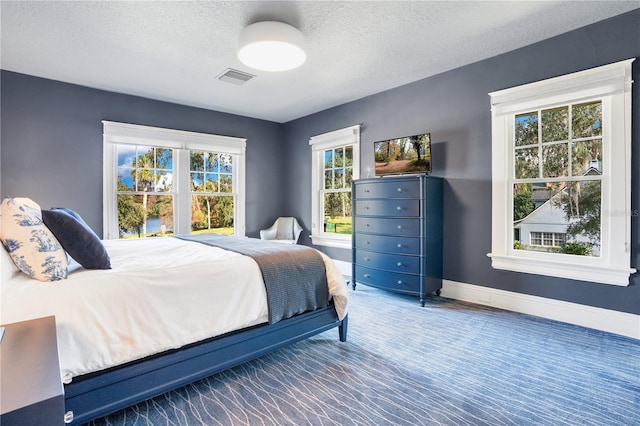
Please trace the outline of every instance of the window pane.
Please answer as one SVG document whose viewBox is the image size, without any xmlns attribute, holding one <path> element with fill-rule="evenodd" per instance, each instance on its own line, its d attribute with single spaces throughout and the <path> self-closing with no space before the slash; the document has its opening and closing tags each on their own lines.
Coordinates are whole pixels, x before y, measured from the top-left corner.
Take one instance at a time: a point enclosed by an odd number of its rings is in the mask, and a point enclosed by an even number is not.
<svg viewBox="0 0 640 426">
<path fill-rule="evenodd" d="M 534 199 L 532 188 L 532 184 L 516 184 L 514 187 L 514 191 L 513 214 L 514 222 L 517 222 L 523 219 L 535 210 L 536 206 Z"/>
<path fill-rule="evenodd" d="M 565 143 L 558 144 L 544 145 L 542 149 L 543 171 L 543 177 L 555 177 L 568 176 L 568 144 Z"/>
<path fill-rule="evenodd" d="M 204 161 L 205 153 L 201 151 L 191 151 L 190 154 L 190 170 L 195 172 L 196 171 L 204 171 Z"/>
<path fill-rule="evenodd" d="M 191 191 L 198 192 L 203 192 L 205 191 L 204 184 L 204 173 L 196 173 L 192 172 L 191 175 Z"/>
<path fill-rule="evenodd" d="M 515 170 L 515 175 L 516 179 L 533 178 L 539 177 L 539 168 L 538 147 L 532 148 L 520 148 L 515 150 L 515 160 L 514 164 Z"/>
<path fill-rule="evenodd" d="M 120 194 L 117 196 L 118 208 L 118 225 L 120 238 L 137 238 L 161 236 L 169 235 L 173 233 L 173 195 L 167 195 L 158 196 L 150 195 L 145 195 Z"/>
<path fill-rule="evenodd" d="M 334 181 L 335 187 L 336 189 L 340 189 L 345 188 L 344 179 L 344 170 L 342 169 L 336 169 L 334 172 Z"/>
<path fill-rule="evenodd" d="M 593 103 L 574 105 L 572 111 L 572 129 L 574 138 L 593 137 L 602 135 L 602 103 L 599 101 Z"/>
<path fill-rule="evenodd" d="M 124 166 L 129 167 L 133 167 L 136 156 L 136 146 L 132 145 L 118 144 L 117 147 L 117 166 L 120 167 Z"/>
<path fill-rule="evenodd" d="M 514 185 L 514 235 L 519 235 L 522 240 L 514 240 L 514 248 L 519 249 L 578 255 L 599 256 L 601 239 L 601 184 L 599 180 L 577 182 L 573 181 L 526 185 Z"/>
<path fill-rule="evenodd" d="M 213 153 L 205 153 L 205 171 L 210 172 L 218 172 L 219 170 L 219 163 L 217 154 Z"/>
<path fill-rule="evenodd" d="M 324 189 L 334 189 L 333 170 L 326 170 L 324 173 Z"/>
<path fill-rule="evenodd" d="M 155 148 L 146 146 L 137 146 L 137 155 L 135 161 L 134 166 L 140 168 L 147 168 L 147 169 L 155 167 Z"/>
<path fill-rule="evenodd" d="M 345 169 L 345 188 L 350 188 L 353 176 L 353 168 L 351 167 Z"/>
<path fill-rule="evenodd" d="M 155 173 L 156 181 L 156 187 L 155 191 L 160 192 L 172 192 L 172 184 L 173 174 L 169 171 L 158 171 Z"/>
<path fill-rule="evenodd" d="M 600 139 L 580 142 L 574 142 L 572 146 L 572 176 L 580 176 L 588 174 L 602 174 L 602 140 Z"/>
<path fill-rule="evenodd" d="M 233 184 L 232 175 L 220 174 L 219 187 L 219 192 L 224 193 L 232 193 L 233 191 Z"/>
<path fill-rule="evenodd" d="M 568 107 L 561 107 L 542 111 L 542 142 L 562 141 L 568 139 Z"/>
<path fill-rule="evenodd" d="M 222 153 L 218 153 L 220 172 L 223 173 L 232 173 L 233 169 L 232 164 L 232 160 L 233 156 L 230 154 Z"/>
<path fill-rule="evenodd" d="M 532 112 L 530 113 L 516 115 L 515 120 L 515 146 L 520 146 L 536 144 L 538 143 L 538 112 Z"/>
<path fill-rule="evenodd" d="M 219 192 L 218 181 L 219 183 L 219 175 L 214 173 L 206 173 L 205 176 L 205 187 L 204 191 L 207 192 Z"/>
<path fill-rule="evenodd" d="M 345 166 L 349 167 L 353 166 L 353 146 L 350 145 L 345 147 Z"/>
<path fill-rule="evenodd" d="M 531 235 L 531 245 L 542 245 L 542 234 L 539 232 L 532 232 Z"/>
<path fill-rule="evenodd" d="M 352 230 L 351 219 L 351 191 L 342 192 L 324 193 L 324 228 L 325 232 L 344 234 L 351 234 Z"/>
<path fill-rule="evenodd" d="M 136 171 L 136 191 L 150 192 L 154 190 L 155 178 L 155 174 L 153 170 L 144 168 L 142 169 L 138 168 Z"/>
<path fill-rule="evenodd" d="M 326 150 L 324 153 L 324 167 L 325 169 L 329 169 L 333 167 L 333 150 Z"/>
<path fill-rule="evenodd" d="M 133 191 L 135 184 L 135 169 L 130 168 L 118 167 L 118 174 L 117 191 Z"/>
<path fill-rule="evenodd" d="M 344 152 L 343 148 L 336 148 L 334 151 L 334 168 L 343 167 L 344 163 Z"/>
<path fill-rule="evenodd" d="M 168 169 L 168 170 L 172 169 L 172 164 L 173 156 L 172 149 L 162 148 L 156 148 L 156 168 L 161 169 Z"/>
<path fill-rule="evenodd" d="M 222 196 L 218 195 L 214 196 L 192 195 L 191 214 L 191 234 L 208 233 L 217 233 L 231 236 L 234 232 L 234 196 Z"/>
</svg>

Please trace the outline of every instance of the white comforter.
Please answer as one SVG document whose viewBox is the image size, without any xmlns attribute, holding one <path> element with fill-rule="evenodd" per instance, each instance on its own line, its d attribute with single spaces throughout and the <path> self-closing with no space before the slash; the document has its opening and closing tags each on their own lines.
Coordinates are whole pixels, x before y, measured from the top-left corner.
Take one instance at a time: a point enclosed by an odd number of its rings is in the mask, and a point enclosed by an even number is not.
<svg viewBox="0 0 640 426">
<path fill-rule="evenodd" d="M 52 315 L 56 317 L 58 345 L 62 376 L 67 381 L 72 377 L 96 371 L 228 332 L 268 321 L 266 295 L 259 266 L 251 258 L 218 248 L 172 238 L 155 238 L 136 240 L 109 240 L 104 242 L 111 259 L 112 269 L 88 271 L 80 268 L 69 274 L 68 280 L 46 283 L 30 279 L 20 272 L 2 273 L 1 323 L 5 324 Z M 329 288 L 340 319 L 346 315 L 347 293 L 342 275 L 328 257 L 322 254 L 326 266 Z"/>
</svg>

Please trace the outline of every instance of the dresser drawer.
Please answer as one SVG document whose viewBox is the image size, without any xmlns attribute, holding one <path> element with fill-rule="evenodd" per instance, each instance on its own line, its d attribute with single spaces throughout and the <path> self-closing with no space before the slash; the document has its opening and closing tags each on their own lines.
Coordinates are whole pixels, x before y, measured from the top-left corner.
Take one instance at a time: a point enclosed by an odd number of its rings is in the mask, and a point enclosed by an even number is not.
<svg viewBox="0 0 640 426">
<path fill-rule="evenodd" d="M 420 275 L 407 274 L 383 271 L 356 265 L 355 268 L 356 282 L 390 290 L 417 293 L 420 291 L 420 283 L 421 279 Z"/>
<path fill-rule="evenodd" d="M 420 247 L 421 239 L 413 237 L 403 237 L 367 234 L 355 234 L 355 247 L 379 252 L 416 255 L 420 255 Z"/>
<path fill-rule="evenodd" d="M 384 218 L 362 217 L 358 217 L 355 224 L 356 232 L 387 234 L 402 236 L 420 236 L 420 218 Z"/>
<path fill-rule="evenodd" d="M 357 199 L 364 198 L 420 198 L 420 182 L 417 180 L 396 180 L 393 178 L 388 178 L 387 180 L 381 181 L 362 183 L 357 185 L 355 191 L 355 196 Z"/>
<path fill-rule="evenodd" d="M 391 217 L 420 217 L 420 201 L 417 199 L 390 199 L 388 200 L 368 199 L 356 201 L 355 210 L 356 215 L 390 216 Z"/>
<path fill-rule="evenodd" d="M 357 264 L 367 267 L 395 272 L 400 272 L 418 274 L 420 271 L 420 258 L 417 256 L 410 256 L 394 254 L 380 253 L 364 250 L 356 249 L 355 256 L 355 260 Z"/>
</svg>

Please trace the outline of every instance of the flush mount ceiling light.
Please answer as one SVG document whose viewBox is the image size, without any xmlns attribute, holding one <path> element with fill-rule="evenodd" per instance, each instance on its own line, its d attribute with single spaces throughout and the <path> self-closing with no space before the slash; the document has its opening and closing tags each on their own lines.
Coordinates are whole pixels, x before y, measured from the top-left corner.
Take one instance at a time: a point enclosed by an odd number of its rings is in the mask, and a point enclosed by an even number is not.
<svg viewBox="0 0 640 426">
<path fill-rule="evenodd" d="M 252 68 L 265 71 L 286 71 L 302 65 L 306 59 L 306 54 L 304 50 L 304 37 L 298 29 L 285 23 L 273 21 L 265 21 L 252 24 L 243 29 L 239 38 L 239 44 L 238 57 L 242 63 Z"/>
</svg>

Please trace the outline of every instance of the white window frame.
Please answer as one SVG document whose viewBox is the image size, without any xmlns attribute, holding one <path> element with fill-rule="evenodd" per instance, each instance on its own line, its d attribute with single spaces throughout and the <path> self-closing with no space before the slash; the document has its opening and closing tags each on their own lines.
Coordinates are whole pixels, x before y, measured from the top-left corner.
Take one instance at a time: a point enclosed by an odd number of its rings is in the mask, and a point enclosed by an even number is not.
<svg viewBox="0 0 640 426">
<path fill-rule="evenodd" d="M 346 128 L 311 137 L 309 143 L 312 148 L 312 215 L 311 238 L 314 245 L 328 246 L 349 249 L 352 247 L 352 235 L 329 233 L 324 231 L 323 191 L 324 173 L 324 151 L 351 145 L 353 148 L 353 171 L 352 180 L 358 179 L 360 171 L 360 125 L 355 125 Z"/>
<path fill-rule="evenodd" d="M 189 172 L 190 168 L 190 150 L 228 153 L 232 155 L 233 167 L 233 191 L 231 195 L 235 196 L 234 207 L 234 235 L 245 236 L 245 190 L 246 172 L 245 161 L 246 139 L 162 128 L 107 121 L 102 121 L 103 125 L 103 239 L 119 239 L 117 217 L 117 144 L 144 145 L 174 149 L 173 165 L 174 203 L 174 234 L 189 234 L 191 230 L 190 205 L 191 197 Z"/>
<path fill-rule="evenodd" d="M 489 254 L 493 268 L 528 273 L 622 286 L 629 286 L 629 277 L 636 269 L 630 268 L 631 248 L 631 67 L 634 58 L 567 75 L 490 93 L 492 110 L 492 248 Z M 514 118 L 516 114 L 595 99 L 602 99 L 603 121 L 603 160 L 601 232 L 601 255 L 597 257 L 547 253 L 513 249 L 513 180 Z"/>
</svg>

